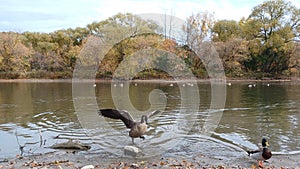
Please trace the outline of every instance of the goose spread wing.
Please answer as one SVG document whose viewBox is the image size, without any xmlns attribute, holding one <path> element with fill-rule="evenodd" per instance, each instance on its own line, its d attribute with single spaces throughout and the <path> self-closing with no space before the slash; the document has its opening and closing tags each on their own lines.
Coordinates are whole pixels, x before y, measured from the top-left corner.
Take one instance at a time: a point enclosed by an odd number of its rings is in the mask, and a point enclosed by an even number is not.
<svg viewBox="0 0 300 169">
<path fill-rule="evenodd" d="M 149 118 L 153 116 L 158 114 L 159 113 L 161 112 L 158 110 L 156 110 L 151 112 L 146 116 Z"/>
<path fill-rule="evenodd" d="M 106 117 L 114 119 L 118 119 L 122 120 L 124 124 L 125 124 L 127 128 L 130 128 L 134 126 L 135 122 L 131 115 L 126 111 L 124 110 L 108 109 L 100 109 L 98 113 L 103 116 Z"/>
</svg>

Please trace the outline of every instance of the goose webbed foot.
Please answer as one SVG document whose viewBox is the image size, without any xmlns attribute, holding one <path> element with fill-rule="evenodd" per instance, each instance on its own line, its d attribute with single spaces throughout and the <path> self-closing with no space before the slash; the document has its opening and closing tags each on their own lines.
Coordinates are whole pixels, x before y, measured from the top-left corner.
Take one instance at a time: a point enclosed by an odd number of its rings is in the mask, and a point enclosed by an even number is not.
<svg viewBox="0 0 300 169">
<path fill-rule="evenodd" d="M 144 136 L 140 136 L 141 139 L 145 140 L 145 137 Z"/>
</svg>

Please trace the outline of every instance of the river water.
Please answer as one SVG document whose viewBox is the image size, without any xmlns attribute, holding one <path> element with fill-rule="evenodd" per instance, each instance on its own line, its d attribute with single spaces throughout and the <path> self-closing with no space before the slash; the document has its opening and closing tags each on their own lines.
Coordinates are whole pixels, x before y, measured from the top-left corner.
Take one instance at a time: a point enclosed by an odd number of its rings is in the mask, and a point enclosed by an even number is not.
<svg viewBox="0 0 300 169">
<path fill-rule="evenodd" d="M 70 139 L 77 140 L 91 145 L 91 149 L 81 153 L 85 155 L 94 154 L 101 154 L 107 157 L 123 157 L 123 146 L 132 145 L 131 139 L 128 135 L 128 130 L 121 121 L 104 118 L 97 115 L 97 108 L 118 108 L 130 110 L 134 118 L 138 119 L 148 111 L 159 109 L 161 113 L 149 119 L 150 126 L 144 140 L 135 139 L 135 143 L 142 151 L 141 157 L 149 157 L 162 154 L 166 156 L 185 156 L 189 157 L 198 154 L 228 160 L 234 159 L 246 156 L 245 150 L 256 149 L 260 144 L 262 136 L 268 138 L 273 154 L 298 154 L 300 150 L 300 84 L 293 82 L 256 82 L 249 86 L 250 82 L 234 82 L 222 88 L 220 95 L 221 102 L 224 101 L 225 107 L 212 108 L 212 99 L 214 94 L 218 98 L 218 92 L 213 94 L 210 81 L 194 83 L 186 82 L 144 82 L 118 83 L 112 84 L 108 82 L 84 83 L 76 82 L 75 86 L 71 81 L 50 82 L 4 82 L 0 83 L 0 159 L 15 157 L 18 154 L 29 155 L 42 154 L 60 150 L 54 150 L 48 147 L 54 144 L 64 142 Z M 210 123 L 213 127 L 207 132 L 202 132 Z M 221 98 L 225 91 L 226 100 Z M 18 148 L 24 147 L 22 151 Z M 210 118 L 215 116 L 220 118 Z"/>
</svg>

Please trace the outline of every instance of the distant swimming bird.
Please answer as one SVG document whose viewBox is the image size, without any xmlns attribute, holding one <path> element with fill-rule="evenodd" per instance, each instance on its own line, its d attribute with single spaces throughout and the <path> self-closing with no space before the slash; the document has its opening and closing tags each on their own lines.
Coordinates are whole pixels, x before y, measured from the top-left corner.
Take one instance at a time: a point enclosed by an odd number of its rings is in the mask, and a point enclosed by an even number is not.
<svg viewBox="0 0 300 169">
<path fill-rule="evenodd" d="M 247 151 L 248 155 L 252 158 L 258 161 L 258 163 L 259 167 L 263 167 L 263 163 L 262 162 L 271 158 L 272 157 L 272 153 L 271 152 L 267 147 L 269 146 L 268 142 L 266 138 L 263 138 L 262 141 L 262 147 L 264 148 L 257 150 L 251 151 Z"/>
<path fill-rule="evenodd" d="M 114 119 L 118 119 L 122 120 L 126 127 L 130 129 L 129 134 L 129 135 L 132 139 L 133 145 L 134 143 L 134 138 L 138 138 L 139 137 L 144 140 L 145 138 L 143 135 L 146 133 L 147 129 L 148 122 L 148 118 L 149 118 L 161 112 L 159 110 L 151 112 L 147 115 L 142 115 L 141 117 L 141 121 L 139 122 L 134 120 L 130 114 L 130 113 L 125 110 L 107 109 L 100 109 L 98 112 L 98 114 L 103 116 L 106 117 Z"/>
<path fill-rule="evenodd" d="M 189 86 L 194 86 L 193 83 L 188 83 Z"/>
</svg>

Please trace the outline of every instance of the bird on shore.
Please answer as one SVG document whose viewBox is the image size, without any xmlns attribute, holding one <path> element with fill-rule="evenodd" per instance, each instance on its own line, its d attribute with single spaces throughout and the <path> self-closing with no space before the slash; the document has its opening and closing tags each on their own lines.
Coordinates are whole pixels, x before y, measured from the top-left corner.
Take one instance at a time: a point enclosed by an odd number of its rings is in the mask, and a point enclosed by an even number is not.
<svg viewBox="0 0 300 169">
<path fill-rule="evenodd" d="M 148 118 L 149 118 L 161 112 L 157 110 L 149 113 L 148 115 L 142 115 L 140 121 L 135 121 L 132 117 L 129 112 L 125 110 L 107 109 L 100 109 L 98 112 L 99 115 L 110 118 L 122 120 L 126 127 L 130 129 L 129 134 L 129 135 L 132 139 L 132 143 L 134 144 L 134 138 L 138 138 L 138 137 L 144 140 L 145 138 L 143 135 L 146 133 L 147 129 L 148 122 Z"/>
<path fill-rule="evenodd" d="M 247 151 L 248 155 L 252 158 L 258 161 L 258 163 L 259 167 L 263 168 L 263 161 L 270 159 L 272 157 L 272 153 L 271 152 L 268 148 L 269 144 L 266 138 L 263 138 L 262 141 L 262 149 L 251 151 Z"/>
</svg>

